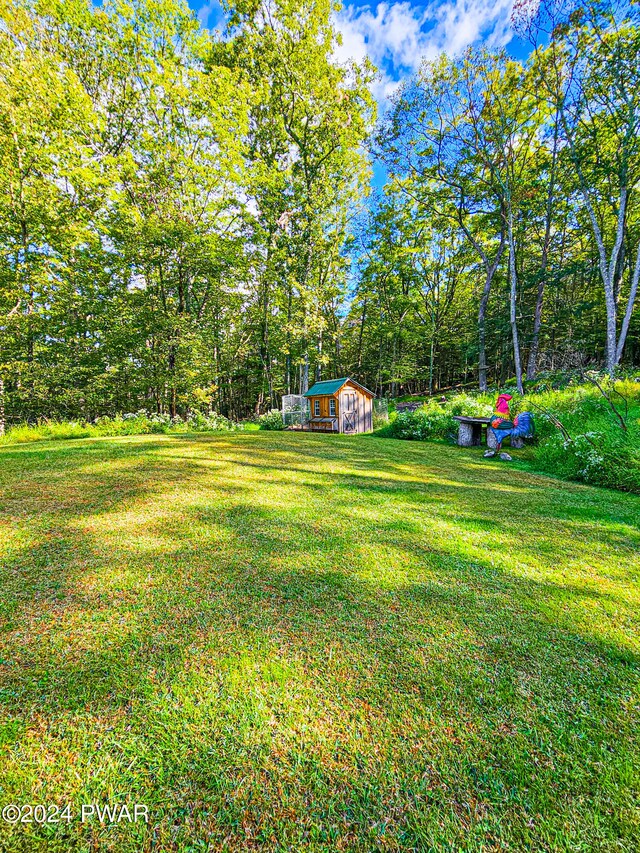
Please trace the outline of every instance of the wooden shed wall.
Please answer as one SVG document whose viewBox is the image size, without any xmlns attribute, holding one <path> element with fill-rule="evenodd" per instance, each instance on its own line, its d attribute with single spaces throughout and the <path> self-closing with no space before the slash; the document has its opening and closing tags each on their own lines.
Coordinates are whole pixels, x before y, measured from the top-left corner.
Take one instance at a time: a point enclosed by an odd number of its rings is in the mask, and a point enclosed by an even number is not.
<svg viewBox="0 0 640 853">
<path fill-rule="evenodd" d="M 357 427 L 355 432 L 360 433 L 366 432 L 372 430 L 372 415 L 373 403 L 372 398 L 365 394 L 356 386 L 347 383 L 340 391 L 339 400 L 340 424 L 340 432 L 344 432 L 344 419 L 345 415 L 348 411 L 348 395 L 353 394 L 355 398 L 354 405 L 358 416 L 357 421 Z"/>
</svg>

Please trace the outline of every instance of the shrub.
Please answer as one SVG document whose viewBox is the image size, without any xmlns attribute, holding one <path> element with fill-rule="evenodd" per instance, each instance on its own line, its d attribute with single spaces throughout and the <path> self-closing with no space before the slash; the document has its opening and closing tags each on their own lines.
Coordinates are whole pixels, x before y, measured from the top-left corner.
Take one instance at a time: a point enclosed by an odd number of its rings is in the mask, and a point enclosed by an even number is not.
<svg viewBox="0 0 640 853">
<path fill-rule="evenodd" d="M 387 434 L 393 437 L 408 440 L 424 440 L 437 438 L 453 440 L 457 432 L 457 425 L 453 415 L 488 416 L 493 412 L 491 406 L 481 399 L 465 394 L 461 394 L 442 404 L 433 400 L 426 403 L 414 412 L 401 412 L 390 424 Z"/>
<path fill-rule="evenodd" d="M 628 380 L 612 383 L 605 376 L 597 379 L 626 420 L 628 430 L 624 431 L 609 402 L 594 384 L 569 384 L 563 389 L 546 390 L 536 394 L 529 394 L 516 402 L 515 411 L 531 410 L 535 413 L 537 442 L 533 457 L 536 467 L 558 477 L 626 491 L 640 492 L 640 430 L 636 410 L 640 402 L 640 389 L 636 383 Z M 564 436 L 553 421 L 559 421 L 570 437 Z"/>
<path fill-rule="evenodd" d="M 260 416 L 258 420 L 260 429 L 267 430 L 278 431 L 284 429 L 284 422 L 280 411 L 276 409 L 272 409 L 271 411 Z"/>
<path fill-rule="evenodd" d="M 640 493 L 640 384 L 629 378 L 612 384 L 604 377 L 597 379 L 626 418 L 628 429 L 624 431 L 609 402 L 594 384 L 577 384 L 575 378 L 562 382 L 560 376 L 553 376 L 555 388 L 550 383 L 537 392 L 530 392 L 521 398 L 514 394 L 510 407 L 513 415 L 528 410 L 534 413 L 536 433 L 535 441 L 529 445 L 526 454 L 536 468 L 559 477 L 595 485 Z M 408 440 L 455 439 L 458 425 L 453 419 L 454 415 L 489 416 L 492 412 L 497 391 L 490 395 L 459 394 L 443 404 L 430 400 L 413 413 L 401 413 L 377 434 Z M 556 424 L 559 420 L 570 437 L 566 439 Z"/>
<path fill-rule="evenodd" d="M 172 418 L 167 414 L 147 414 L 143 409 L 135 413 L 113 416 L 97 416 L 92 423 L 73 421 L 68 422 L 42 421 L 35 425 L 19 425 L 9 428 L 4 436 L 0 436 L 0 443 L 5 444 L 49 440 L 127 435 L 154 433 L 184 432 L 188 430 L 207 431 L 235 430 L 241 427 L 223 416 L 217 414 L 203 415 L 198 412 L 192 413 L 186 421 L 178 416 Z"/>
<path fill-rule="evenodd" d="M 196 431 L 230 431 L 240 428 L 234 423 L 225 417 L 216 413 L 205 415 L 199 412 L 193 412 L 188 417 L 187 422 L 189 429 Z"/>
<path fill-rule="evenodd" d="M 373 411 L 372 426 L 373 430 L 381 429 L 388 426 L 390 422 L 389 416 L 388 412 L 379 412 Z"/>
<path fill-rule="evenodd" d="M 489 417 L 493 412 L 493 405 L 481 397 L 475 397 L 468 394 L 464 393 L 456 396 L 442 405 L 444 410 L 451 416 L 458 415 L 463 415 L 471 417 Z"/>
<path fill-rule="evenodd" d="M 42 421 L 36 425 L 19 425 L 9 428 L 4 436 L 0 437 L 0 443 L 25 443 L 43 440 L 60 440 L 87 437 L 91 435 L 91 426 L 74 421 L 70 422 Z"/>
<path fill-rule="evenodd" d="M 390 435 L 397 438 L 408 440 L 422 440 L 445 436 L 453 423 L 450 417 L 444 411 L 433 411 L 429 406 L 424 406 L 413 412 L 403 412 L 398 414 L 394 421 L 390 424 L 389 431 Z"/>
<path fill-rule="evenodd" d="M 154 413 L 147 418 L 150 432 L 155 433 L 164 433 L 169 430 L 171 423 L 171 419 L 168 414 L 160 413 Z"/>
<path fill-rule="evenodd" d="M 536 463 L 539 468 L 560 477 L 579 481 L 593 485 L 640 493 L 640 450 L 634 437 L 624 436 L 620 430 L 620 434 L 589 432 L 566 439 L 559 433 L 554 434 L 538 447 L 536 454 Z"/>
</svg>

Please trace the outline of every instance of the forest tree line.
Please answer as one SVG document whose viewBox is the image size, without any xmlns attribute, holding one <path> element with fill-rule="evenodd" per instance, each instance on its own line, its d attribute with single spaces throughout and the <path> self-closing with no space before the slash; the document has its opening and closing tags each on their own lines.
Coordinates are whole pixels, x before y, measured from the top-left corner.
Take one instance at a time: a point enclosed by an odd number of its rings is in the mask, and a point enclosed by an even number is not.
<svg viewBox="0 0 640 853">
<path fill-rule="evenodd" d="M 231 5 L 224 34 L 204 30 L 183 0 L 90 3 L 85 0 L 0 0 L 0 408 L 10 423 L 47 417 L 87 418 L 142 409 L 183 415 L 193 408 L 239 418 L 279 405 L 282 394 L 303 392 L 315 379 L 352 374 L 378 394 L 431 393 L 458 383 L 483 387 L 515 378 L 520 385 L 544 371 L 595 365 L 611 371 L 640 361 L 640 326 L 634 308 L 640 270 L 639 173 L 640 35 L 635 5 L 518 6 L 513 18 L 521 39 L 531 43 L 531 58 L 522 64 L 499 52 L 471 50 L 463 57 L 426 63 L 401 89 L 377 125 L 371 64 L 337 63 L 330 1 L 242 0 Z M 368 196 L 372 158 L 386 165 L 387 182 Z"/>
<path fill-rule="evenodd" d="M 640 272 L 640 34 L 636 5 L 593 2 L 574 4 L 524 1 L 515 7 L 513 23 L 522 41 L 532 47 L 528 62 L 521 63 L 500 52 L 470 50 L 458 61 L 445 56 L 422 66 L 417 76 L 403 85 L 377 135 L 376 153 L 388 167 L 389 179 L 362 232 L 360 275 L 349 323 L 359 328 L 356 362 L 372 382 L 430 392 L 458 382 L 477 384 L 484 391 L 489 384 L 515 380 L 520 391 L 542 371 L 565 371 L 592 366 L 612 373 L 621 365 L 636 365 L 640 357 L 640 325 L 634 312 Z"/>
</svg>

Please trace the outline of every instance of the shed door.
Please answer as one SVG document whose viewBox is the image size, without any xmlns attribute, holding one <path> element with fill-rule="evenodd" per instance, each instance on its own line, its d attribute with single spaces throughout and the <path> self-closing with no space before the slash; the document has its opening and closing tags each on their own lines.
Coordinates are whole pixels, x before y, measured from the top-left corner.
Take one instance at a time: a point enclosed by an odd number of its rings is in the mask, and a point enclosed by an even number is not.
<svg viewBox="0 0 640 853">
<path fill-rule="evenodd" d="M 358 415 L 356 395 L 355 393 L 349 391 L 344 393 L 344 405 L 343 428 L 343 433 L 358 432 Z"/>
</svg>

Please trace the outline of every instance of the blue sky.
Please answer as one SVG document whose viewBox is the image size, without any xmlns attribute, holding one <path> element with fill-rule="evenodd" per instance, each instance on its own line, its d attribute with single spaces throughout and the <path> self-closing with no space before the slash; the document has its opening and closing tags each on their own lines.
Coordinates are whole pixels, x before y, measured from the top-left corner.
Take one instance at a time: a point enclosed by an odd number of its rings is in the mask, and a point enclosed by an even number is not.
<svg viewBox="0 0 640 853">
<path fill-rule="evenodd" d="M 483 44 L 490 47 L 507 47 L 514 55 L 522 55 L 524 46 L 512 37 L 510 22 L 513 0 L 428 0 L 422 3 L 412 2 L 362 2 L 354 0 L 344 3 L 343 9 L 334 15 L 336 27 L 342 33 L 343 43 L 337 58 L 361 60 L 367 53 L 380 72 L 380 78 L 376 84 L 375 95 L 381 107 L 400 81 L 416 70 L 423 58 L 433 58 L 443 52 L 456 57 L 472 44 Z M 197 11 L 202 25 L 213 28 L 222 22 L 222 14 L 219 0 L 189 0 L 191 6 Z"/>
</svg>

